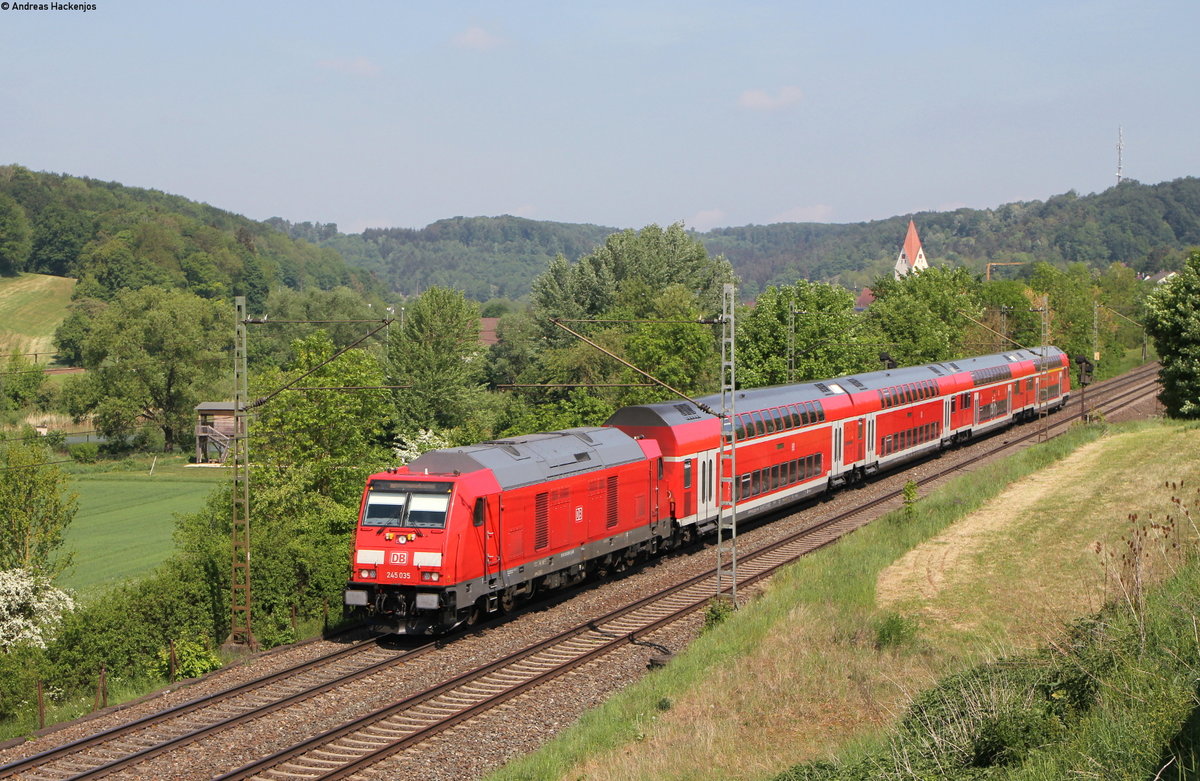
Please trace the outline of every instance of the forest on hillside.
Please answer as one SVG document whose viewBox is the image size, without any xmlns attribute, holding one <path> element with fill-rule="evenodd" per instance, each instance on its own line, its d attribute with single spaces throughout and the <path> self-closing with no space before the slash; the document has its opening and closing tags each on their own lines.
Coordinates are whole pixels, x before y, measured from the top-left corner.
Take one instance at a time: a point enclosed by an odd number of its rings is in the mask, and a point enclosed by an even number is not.
<svg viewBox="0 0 1200 781">
<path fill-rule="evenodd" d="M 1010 203 L 994 209 L 960 209 L 948 212 L 927 212 L 856 224 L 786 223 L 717 229 L 693 234 L 712 255 L 728 258 L 741 281 L 743 298 L 754 298 L 769 285 L 791 284 L 798 279 L 838 282 L 851 289 L 865 286 L 893 265 L 910 218 L 916 221 L 927 256 L 933 264 L 962 265 L 980 274 L 987 262 L 1006 261 L 1029 262 L 1029 268 L 1005 271 L 1005 276 L 1028 276 L 1036 260 L 1062 267 L 1078 261 L 1098 270 L 1118 261 L 1144 273 L 1178 267 L 1188 247 L 1200 244 L 1200 179 L 1188 177 L 1151 186 L 1129 180 L 1100 193 L 1081 196 L 1073 191 L 1041 201 Z M 531 283 L 558 254 L 573 262 L 601 244 L 615 229 L 502 216 L 445 219 L 421 229 L 371 229 L 359 234 L 340 234 L 334 224 L 292 223 L 277 218 L 267 222 L 291 235 L 337 250 L 351 265 L 372 271 L 392 291 L 411 297 L 434 285 L 458 288 L 475 300 L 524 297 Z"/>
<path fill-rule="evenodd" d="M 0 166 L 0 276 L 28 271 L 80 279 L 75 297 L 109 301 L 120 291 L 155 286 L 185 289 L 203 298 L 224 299 L 241 293 L 250 299 L 252 311 L 258 311 L 271 288 L 324 289 L 346 286 L 365 292 L 377 287 L 368 271 L 348 266 L 335 250 L 286 236 L 269 226 L 212 206 L 162 192 L 62 174 L 34 172 L 17 165 Z"/>
</svg>

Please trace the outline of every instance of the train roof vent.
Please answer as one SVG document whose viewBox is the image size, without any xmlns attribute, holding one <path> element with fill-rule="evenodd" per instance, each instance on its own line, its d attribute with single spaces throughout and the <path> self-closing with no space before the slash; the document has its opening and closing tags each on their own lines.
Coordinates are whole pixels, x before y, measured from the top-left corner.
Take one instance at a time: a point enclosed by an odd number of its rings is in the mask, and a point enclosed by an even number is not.
<svg viewBox="0 0 1200 781">
<path fill-rule="evenodd" d="M 860 389 L 865 390 L 866 386 L 860 381 L 857 378 L 849 377 L 845 379 L 848 383 Z"/>
<path fill-rule="evenodd" d="M 828 386 L 823 383 L 817 382 L 819 383 L 814 383 L 814 387 L 818 390 L 824 394 L 829 395 L 833 395 L 833 393 Z"/>
<path fill-rule="evenodd" d="M 673 406 L 688 420 L 697 420 L 701 417 L 697 410 L 692 405 L 685 403 L 678 403 Z"/>
<path fill-rule="evenodd" d="M 576 462 L 582 462 L 591 460 L 591 455 L 587 452 L 579 452 L 574 454 L 574 458 Z"/>
<path fill-rule="evenodd" d="M 950 366 L 957 371 L 961 371 L 961 369 L 957 364 L 953 362 L 949 362 L 948 366 Z"/>
<path fill-rule="evenodd" d="M 576 437 L 589 444 L 594 444 L 595 440 L 591 436 L 584 432 L 578 431 L 572 432 Z"/>
<path fill-rule="evenodd" d="M 941 376 L 945 373 L 936 365 L 929 365 L 929 369 L 934 373 Z"/>
</svg>

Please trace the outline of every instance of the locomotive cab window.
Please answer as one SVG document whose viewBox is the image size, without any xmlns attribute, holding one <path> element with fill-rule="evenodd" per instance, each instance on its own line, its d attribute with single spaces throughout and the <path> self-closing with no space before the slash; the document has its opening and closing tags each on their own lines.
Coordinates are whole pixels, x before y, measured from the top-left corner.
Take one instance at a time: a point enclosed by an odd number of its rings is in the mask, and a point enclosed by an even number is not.
<svg viewBox="0 0 1200 781">
<path fill-rule="evenodd" d="M 379 481 L 369 493 L 362 517 L 362 525 L 373 527 L 427 528 L 445 528 L 452 484 L 409 481 Z"/>
<path fill-rule="evenodd" d="M 486 502 L 484 498 L 481 497 L 476 499 L 474 507 L 473 524 L 477 527 L 483 526 L 485 521 L 486 507 Z"/>
</svg>

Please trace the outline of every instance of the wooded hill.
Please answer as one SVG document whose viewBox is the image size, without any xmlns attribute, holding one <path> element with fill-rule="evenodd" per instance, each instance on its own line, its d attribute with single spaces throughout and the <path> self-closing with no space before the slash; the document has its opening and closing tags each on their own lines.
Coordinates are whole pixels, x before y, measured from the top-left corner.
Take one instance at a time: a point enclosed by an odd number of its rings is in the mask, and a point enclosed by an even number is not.
<svg viewBox="0 0 1200 781">
<path fill-rule="evenodd" d="M 114 290 L 155 284 L 184 288 L 211 299 L 246 293 L 253 312 L 271 287 L 330 289 L 344 284 L 361 292 L 391 292 L 410 297 L 437 285 L 459 289 L 475 300 L 525 297 L 533 281 L 559 253 L 572 262 L 596 248 L 616 229 L 595 225 L 539 221 L 510 216 L 446 218 L 421 229 L 379 228 L 356 234 L 340 234 L 335 223 L 294 223 L 275 217 L 262 223 L 176 195 L 73 176 L 34 172 L 14 164 L 0 167 L 0 274 L 29 271 L 80 278 L 78 296 L 107 299 Z M 1139 271 L 1152 272 L 1178 267 L 1187 248 L 1200 244 L 1200 178 L 1188 177 L 1153 185 L 1128 181 L 1097 194 L 1079 196 L 1074 191 L 1045 200 L 1006 204 L 994 209 L 927 212 L 856 224 L 785 223 L 720 229 L 694 234 L 712 255 L 725 255 L 741 279 L 743 299 L 755 298 L 767 285 L 791 284 L 798 279 L 838 282 L 850 288 L 864 287 L 892 267 L 910 218 L 915 218 L 929 261 L 965 266 L 981 274 L 987 261 L 1039 261 L 1062 265 L 1078 261 L 1099 269 L 1120 261 Z M 1029 267 L 1003 269 L 1005 277 L 1029 273 Z"/>
<path fill-rule="evenodd" d="M 116 291 L 155 285 L 187 289 L 205 298 L 223 298 L 240 293 L 249 296 L 252 311 L 265 300 L 267 290 L 277 287 L 330 289 L 345 285 L 364 292 L 378 288 L 368 271 L 349 267 L 336 251 L 286 236 L 270 226 L 211 206 L 162 192 L 62 174 L 34 172 L 17 165 L 0 166 L 0 275 L 27 271 L 80 279 L 75 296 L 109 300 Z"/>
<path fill-rule="evenodd" d="M 929 260 L 962 265 L 982 273 L 985 262 L 1039 260 L 1059 265 L 1079 261 L 1100 269 L 1118 260 L 1140 271 L 1154 272 L 1178 266 L 1187 247 L 1200 244 L 1200 179 L 1189 177 L 1154 185 L 1128 181 L 1097 194 L 1081 196 L 1072 191 L 1046 200 L 1012 203 L 993 209 L 960 209 L 949 212 L 927 212 L 856 224 L 785 223 L 717 229 L 696 235 L 713 255 L 724 254 L 741 278 L 743 298 L 751 298 L 768 285 L 791 284 L 797 280 L 836 281 L 853 288 L 866 285 L 893 266 L 910 218 L 915 219 Z M 277 219 L 268 222 L 294 237 L 307 239 L 338 250 L 350 264 L 372 271 L 394 291 L 410 296 L 436 285 L 455 287 L 479 301 L 494 297 L 520 298 L 551 258 L 560 253 L 572 261 L 590 251 L 615 229 L 592 225 L 567 224 L 506 216 L 444 219 L 421 229 L 371 229 L 355 235 L 338 234 L 335 224 L 291 223 Z M 1020 275 L 1022 269 L 1007 269 L 1005 275 Z"/>
</svg>

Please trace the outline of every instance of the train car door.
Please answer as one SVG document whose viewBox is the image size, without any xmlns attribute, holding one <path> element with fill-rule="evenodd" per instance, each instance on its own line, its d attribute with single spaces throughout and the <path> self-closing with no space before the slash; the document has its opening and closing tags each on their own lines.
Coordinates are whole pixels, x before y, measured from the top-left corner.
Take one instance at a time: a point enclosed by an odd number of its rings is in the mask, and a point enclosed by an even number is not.
<svg viewBox="0 0 1200 781">
<path fill-rule="evenodd" d="M 716 492 L 717 475 L 715 454 L 709 453 L 702 453 L 697 460 L 698 464 L 696 477 L 697 483 L 697 507 L 698 521 L 702 522 L 717 515 L 716 504 Z"/>
<path fill-rule="evenodd" d="M 854 464 L 863 459 L 864 455 L 864 441 L 865 423 L 864 418 L 845 422 L 843 426 L 844 454 L 843 462 L 847 464 Z"/>
<path fill-rule="evenodd" d="M 830 471 L 830 475 L 840 475 L 843 470 L 843 443 L 844 439 L 842 427 L 835 425 L 833 428 L 833 436 L 831 466 Z"/>
<path fill-rule="evenodd" d="M 500 499 L 494 495 L 489 497 L 477 497 L 473 513 L 473 525 L 480 538 L 480 548 L 482 555 L 482 573 L 485 581 L 489 586 L 495 585 L 502 568 L 502 561 L 500 528 Z"/>
</svg>

